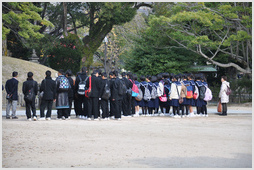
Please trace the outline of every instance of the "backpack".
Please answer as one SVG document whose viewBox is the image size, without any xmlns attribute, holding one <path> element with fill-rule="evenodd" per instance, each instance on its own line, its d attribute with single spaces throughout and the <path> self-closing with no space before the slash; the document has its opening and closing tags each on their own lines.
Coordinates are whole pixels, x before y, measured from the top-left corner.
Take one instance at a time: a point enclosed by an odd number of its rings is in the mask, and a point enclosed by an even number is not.
<svg viewBox="0 0 254 170">
<path fill-rule="evenodd" d="M 231 93 L 232 92 L 229 86 L 227 86 L 227 89 L 226 94 L 229 96 Z"/>
<path fill-rule="evenodd" d="M 142 98 L 146 101 L 149 101 L 151 98 L 151 94 L 148 88 L 148 85 L 144 85 L 145 90 L 144 93 L 144 97 Z"/>
<path fill-rule="evenodd" d="M 123 79 L 120 79 L 119 88 L 118 86 L 118 91 L 119 95 L 124 95 L 126 93 L 127 89 L 127 88 L 125 84 Z"/>
<path fill-rule="evenodd" d="M 186 87 L 187 91 L 186 98 L 189 99 L 193 98 L 193 87 L 191 85 L 187 85 Z"/>
<path fill-rule="evenodd" d="M 154 84 L 152 87 L 151 95 L 151 99 L 156 99 L 158 97 L 157 90 Z"/>
<path fill-rule="evenodd" d="M 25 100 L 32 102 L 33 99 L 35 95 L 34 93 L 34 89 L 35 81 L 33 81 L 33 86 L 32 87 L 24 97 Z"/>
<path fill-rule="evenodd" d="M 139 90 L 136 84 L 130 79 L 129 79 L 132 83 L 133 84 L 132 91 L 132 97 L 137 97 L 139 93 Z"/>
<path fill-rule="evenodd" d="M 206 86 L 206 90 L 204 99 L 205 101 L 209 101 L 212 100 L 212 96 L 213 98 L 211 90 L 207 87 Z"/>
<path fill-rule="evenodd" d="M 83 82 L 80 76 L 79 74 L 78 76 L 80 80 L 79 84 L 78 85 L 78 89 L 77 93 L 80 95 L 85 95 L 85 90 L 87 90 L 86 83 L 86 82 L 88 78 L 88 76 Z"/>
<path fill-rule="evenodd" d="M 141 89 L 140 90 L 140 86 L 138 86 L 139 93 L 138 93 L 137 97 L 134 98 L 138 101 L 141 101 L 143 97 L 143 93 Z"/>
<path fill-rule="evenodd" d="M 104 90 L 101 98 L 105 100 L 108 100 L 110 98 L 111 94 L 110 88 L 107 82 L 106 83 L 104 87 Z"/>
<path fill-rule="evenodd" d="M 194 87 L 195 91 L 194 89 L 193 99 L 197 100 L 196 99 L 199 97 L 199 91 L 197 86 L 195 85 Z"/>
<path fill-rule="evenodd" d="M 159 87 L 157 88 L 157 92 L 158 96 L 162 96 L 164 92 L 163 93 L 164 88 L 164 84 L 161 80 L 159 83 Z M 163 88 L 161 88 L 160 84 L 162 84 Z"/>
<path fill-rule="evenodd" d="M 59 78 L 60 85 L 59 83 L 59 89 L 63 91 L 68 91 L 70 87 L 70 85 L 69 81 L 66 77 L 62 76 L 60 77 Z"/>
<path fill-rule="evenodd" d="M 205 97 L 206 89 L 207 88 L 203 85 L 199 87 L 199 97 L 200 99 L 204 99 Z"/>
</svg>

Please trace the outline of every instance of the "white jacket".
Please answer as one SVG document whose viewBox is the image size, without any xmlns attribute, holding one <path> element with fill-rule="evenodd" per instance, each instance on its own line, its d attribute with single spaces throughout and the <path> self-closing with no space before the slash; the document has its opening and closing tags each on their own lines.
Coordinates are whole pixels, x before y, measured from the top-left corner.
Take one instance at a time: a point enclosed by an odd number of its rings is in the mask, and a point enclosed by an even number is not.
<svg viewBox="0 0 254 170">
<path fill-rule="evenodd" d="M 226 94 L 227 88 L 228 85 L 230 88 L 229 82 L 225 81 L 223 83 L 222 81 L 221 90 L 220 88 L 219 98 L 221 99 L 221 103 L 228 103 L 229 101 L 229 96 Z"/>
<path fill-rule="evenodd" d="M 179 99 L 179 98 L 181 91 L 182 85 L 178 86 L 174 83 L 171 84 L 170 101 L 172 99 Z M 178 93 L 176 87 L 176 85 L 178 89 Z M 179 91 L 179 96 L 178 94 Z"/>
</svg>

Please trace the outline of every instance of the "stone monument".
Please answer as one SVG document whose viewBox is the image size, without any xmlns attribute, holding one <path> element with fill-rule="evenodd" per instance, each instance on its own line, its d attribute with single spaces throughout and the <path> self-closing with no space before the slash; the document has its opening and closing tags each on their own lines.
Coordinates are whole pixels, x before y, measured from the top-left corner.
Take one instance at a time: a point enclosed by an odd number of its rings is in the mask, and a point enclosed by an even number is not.
<svg viewBox="0 0 254 170">
<path fill-rule="evenodd" d="M 33 49 L 33 53 L 30 59 L 30 61 L 36 63 L 40 63 L 38 62 L 39 58 L 36 54 L 35 49 Z"/>
</svg>

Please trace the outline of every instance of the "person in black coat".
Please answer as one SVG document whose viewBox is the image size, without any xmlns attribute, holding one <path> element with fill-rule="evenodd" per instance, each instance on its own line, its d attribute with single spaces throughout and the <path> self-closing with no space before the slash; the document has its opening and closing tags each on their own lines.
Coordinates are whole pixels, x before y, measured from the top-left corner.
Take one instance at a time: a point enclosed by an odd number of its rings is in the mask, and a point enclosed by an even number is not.
<svg viewBox="0 0 254 170">
<path fill-rule="evenodd" d="M 130 112 L 131 116 L 134 116 L 135 114 L 135 97 L 131 97 L 130 102 Z M 133 76 L 131 72 L 128 72 L 127 75 L 128 80 L 129 79 L 131 84 L 130 85 L 129 87 L 132 89 L 133 85 L 133 83 L 135 83 L 134 79 L 133 81 Z"/>
<path fill-rule="evenodd" d="M 115 79 L 113 72 L 111 71 L 109 74 L 109 78 L 110 78 L 109 82 L 110 86 L 111 95 L 109 99 L 110 103 L 110 109 L 109 114 L 111 115 L 109 115 L 111 119 L 114 119 L 115 117 L 115 110 L 112 98 L 112 94 L 113 86 Z"/>
<path fill-rule="evenodd" d="M 74 82 L 72 78 L 71 79 L 72 73 L 72 72 L 69 68 L 66 72 L 66 76 L 69 81 L 71 88 L 69 91 L 68 95 L 69 99 L 69 108 L 68 115 L 68 119 L 70 119 L 71 111 L 72 107 L 72 103 L 74 96 Z"/>
<path fill-rule="evenodd" d="M 131 116 L 131 98 L 133 97 L 129 96 L 126 92 L 123 96 L 122 105 L 122 109 L 124 117 L 125 116 Z M 133 84 L 132 83 L 128 78 L 127 80 L 127 75 L 124 71 L 122 74 L 122 79 L 127 89 L 132 88 Z"/>
<path fill-rule="evenodd" d="M 99 112 L 99 104 L 100 86 L 100 79 L 98 77 L 98 70 L 94 70 L 94 71 L 91 76 L 91 94 L 87 101 L 88 101 L 88 120 L 91 120 L 91 116 L 94 115 L 94 120 L 98 120 Z M 90 78 L 88 78 L 86 82 L 86 84 L 87 90 L 90 86 Z"/>
<path fill-rule="evenodd" d="M 10 119 L 10 109 L 12 106 L 12 119 L 18 119 L 18 117 L 16 115 L 16 110 L 18 98 L 18 85 L 19 81 L 17 80 L 18 72 L 14 71 L 12 74 L 12 77 L 14 78 L 7 80 L 7 81 L 5 85 L 5 89 L 7 94 L 8 97 L 9 95 L 9 99 L 7 100 L 6 115 L 6 119 Z"/>
<path fill-rule="evenodd" d="M 28 72 L 27 76 L 27 78 L 28 76 L 27 81 L 26 80 L 23 84 L 22 90 L 24 95 L 27 95 L 31 89 L 32 91 L 33 89 L 33 94 L 32 101 L 30 101 L 25 98 L 24 98 L 26 106 L 26 115 L 28 120 L 30 121 L 31 119 L 31 111 L 32 109 L 33 116 L 33 120 L 35 121 L 37 120 L 36 111 L 35 102 L 35 98 L 37 94 L 38 90 L 38 86 L 37 82 L 33 80 L 33 74 L 32 72 Z"/>
<path fill-rule="evenodd" d="M 118 73 L 119 72 L 115 71 L 113 73 L 115 80 L 114 79 L 112 86 L 111 84 L 112 89 L 111 92 L 112 98 L 111 96 L 112 107 L 114 108 L 113 113 L 114 111 L 113 115 L 114 115 L 116 120 L 121 120 L 121 111 L 123 96 L 119 94 L 119 87 L 121 86 L 121 82 L 119 81 L 121 81 L 118 77 Z"/>
<path fill-rule="evenodd" d="M 44 111 L 47 106 L 46 120 L 51 120 L 51 116 L 53 101 L 55 102 L 56 100 L 56 84 L 54 80 L 52 80 L 51 75 L 51 70 L 50 72 L 49 70 L 45 72 L 46 76 L 44 80 L 42 80 L 40 88 L 40 93 L 43 92 L 43 96 L 41 100 L 40 109 L 40 120 L 45 120 L 45 116 Z"/>
<path fill-rule="evenodd" d="M 79 87 L 79 83 L 88 79 L 87 73 L 87 69 L 84 65 L 81 70 L 81 73 L 77 74 L 75 82 L 74 91 L 75 103 L 76 103 L 74 107 L 76 106 L 76 108 L 75 108 L 77 112 L 76 115 L 76 117 L 78 117 L 82 119 L 87 119 L 88 112 L 88 108 L 87 97 L 86 99 L 85 94 L 79 94 L 78 91 Z"/>
<path fill-rule="evenodd" d="M 109 120 L 109 114 L 108 101 L 110 100 L 106 99 L 103 99 L 102 96 L 105 90 L 106 83 L 110 88 L 110 82 L 108 81 L 106 72 L 105 72 L 103 73 L 102 74 L 102 78 L 100 82 L 101 87 L 100 88 L 100 96 L 101 100 L 100 100 L 102 112 L 102 119 L 105 120 Z"/>
</svg>

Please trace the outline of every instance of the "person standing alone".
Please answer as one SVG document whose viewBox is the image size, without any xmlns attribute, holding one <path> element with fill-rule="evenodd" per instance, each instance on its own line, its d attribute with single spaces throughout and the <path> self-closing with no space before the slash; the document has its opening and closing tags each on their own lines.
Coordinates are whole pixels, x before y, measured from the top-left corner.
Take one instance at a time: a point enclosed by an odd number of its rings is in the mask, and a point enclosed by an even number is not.
<svg viewBox="0 0 254 170">
<path fill-rule="evenodd" d="M 220 90 L 219 97 L 221 101 L 222 107 L 222 114 L 220 115 L 225 116 L 227 116 L 227 104 L 229 101 L 229 95 L 227 95 L 227 92 L 226 94 L 228 88 L 230 88 L 230 85 L 228 81 L 227 83 L 227 78 L 226 76 L 222 76 L 221 79 L 222 84 Z"/>
<path fill-rule="evenodd" d="M 23 84 L 22 90 L 24 95 L 24 98 L 26 106 L 26 115 L 28 120 L 31 121 L 31 111 L 32 109 L 33 116 L 33 120 L 35 121 L 37 120 L 36 111 L 35 102 L 35 98 L 37 94 L 38 90 L 38 86 L 37 82 L 33 80 L 33 74 L 32 72 L 28 72 L 27 77 L 27 82 L 26 80 Z"/>
<path fill-rule="evenodd" d="M 12 74 L 12 79 L 7 80 L 5 87 L 5 88 L 7 95 L 7 101 L 8 101 L 6 109 L 6 119 L 10 119 L 10 109 L 12 105 L 12 119 L 18 119 L 18 117 L 16 115 L 16 110 L 18 98 L 18 83 L 19 83 L 17 79 L 18 73 L 19 72 L 14 71 Z"/>
</svg>

